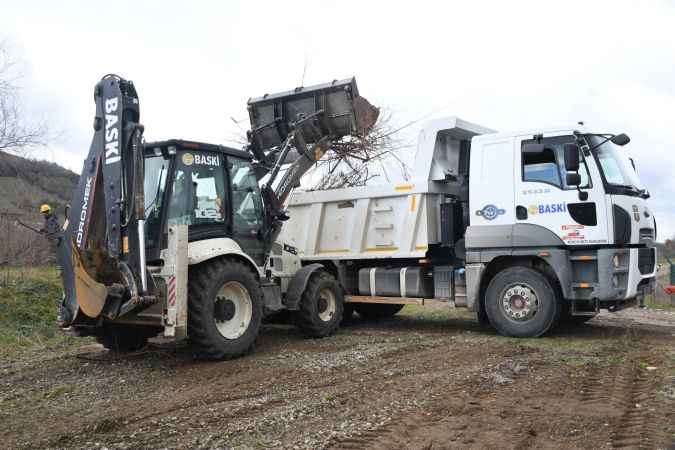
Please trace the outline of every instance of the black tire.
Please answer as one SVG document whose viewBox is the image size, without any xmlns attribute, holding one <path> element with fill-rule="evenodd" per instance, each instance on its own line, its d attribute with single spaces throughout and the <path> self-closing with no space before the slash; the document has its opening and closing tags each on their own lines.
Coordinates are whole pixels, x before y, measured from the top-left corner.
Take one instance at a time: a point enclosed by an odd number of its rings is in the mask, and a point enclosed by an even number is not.
<svg viewBox="0 0 675 450">
<path fill-rule="evenodd" d="M 538 337 L 545 333 L 557 323 L 561 312 L 561 306 L 553 284 L 541 273 L 531 268 L 519 266 L 513 266 L 505 269 L 498 273 L 490 282 L 487 289 L 485 299 L 485 305 L 488 318 L 492 325 L 501 335 L 515 337 Z M 510 315 L 503 301 L 504 297 L 513 289 L 511 298 L 518 303 L 512 305 L 509 300 L 508 308 L 512 311 Z M 527 304 L 522 302 L 533 302 L 529 291 L 533 294 L 536 300 L 536 308 L 526 308 Z M 512 316 L 520 313 L 524 316 L 517 318 Z M 529 315 L 527 311 L 532 311 Z"/>
<path fill-rule="evenodd" d="M 342 320 L 344 309 L 344 295 L 341 287 L 336 279 L 329 273 L 322 270 L 312 274 L 302 295 L 298 311 L 294 311 L 294 322 L 305 335 L 317 338 L 321 338 L 334 334 L 337 330 Z M 322 295 L 330 297 L 322 297 Z"/>
<path fill-rule="evenodd" d="M 159 329 L 148 329 L 141 327 L 110 325 L 103 328 L 100 335 L 96 336 L 96 341 L 110 351 L 120 353 L 127 353 L 137 351 L 145 347 L 149 338 L 159 333 Z"/>
<path fill-rule="evenodd" d="M 403 309 L 405 305 L 399 304 L 386 304 L 364 303 L 355 303 L 354 307 L 356 311 L 361 316 L 367 319 L 379 319 L 392 317 Z"/>
<path fill-rule="evenodd" d="M 262 293 L 254 272 L 244 263 L 230 259 L 217 259 L 190 268 L 188 284 L 188 338 L 193 348 L 199 356 L 209 359 L 221 360 L 239 357 L 251 351 L 259 334 L 262 317 Z M 224 308 L 216 306 L 218 301 L 236 305 L 236 301 L 225 298 L 217 299 L 217 294 L 228 284 L 247 293 L 250 304 L 250 319 L 246 328 L 241 335 L 228 338 L 219 331 L 217 320 L 217 314 L 241 314 L 243 309 L 231 306 L 229 313 L 220 313 Z M 237 316 L 228 319 L 222 318 L 218 323 L 224 326 Z M 241 300 L 248 305 L 249 301 Z"/>
</svg>

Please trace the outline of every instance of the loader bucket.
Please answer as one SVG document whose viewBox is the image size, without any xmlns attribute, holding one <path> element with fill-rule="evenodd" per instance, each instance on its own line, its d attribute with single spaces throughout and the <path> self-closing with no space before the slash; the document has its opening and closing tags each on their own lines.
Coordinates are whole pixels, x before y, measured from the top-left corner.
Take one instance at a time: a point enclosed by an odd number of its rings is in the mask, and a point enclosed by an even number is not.
<svg viewBox="0 0 675 450">
<path fill-rule="evenodd" d="M 252 146 L 259 150 L 270 149 L 280 145 L 301 119 L 314 116 L 315 120 L 305 122 L 301 125 L 304 139 L 308 144 L 315 143 L 325 136 L 335 140 L 351 135 L 362 136 L 367 133 L 377 120 L 380 111 L 373 106 L 364 98 L 359 96 L 355 78 L 348 79 L 307 87 L 299 87 L 294 90 L 275 94 L 269 94 L 249 100 L 248 109 L 251 126 L 249 138 Z"/>
</svg>

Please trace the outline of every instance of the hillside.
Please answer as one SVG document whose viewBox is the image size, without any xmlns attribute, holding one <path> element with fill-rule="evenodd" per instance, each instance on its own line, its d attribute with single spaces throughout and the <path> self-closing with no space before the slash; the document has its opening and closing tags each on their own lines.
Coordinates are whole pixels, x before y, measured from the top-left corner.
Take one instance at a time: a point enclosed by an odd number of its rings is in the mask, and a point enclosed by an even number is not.
<svg viewBox="0 0 675 450">
<path fill-rule="evenodd" d="M 62 216 L 65 205 L 69 203 L 74 189 L 78 181 L 79 175 L 54 163 L 27 159 L 0 151 L 0 216 L 4 218 L 17 218 L 34 223 L 41 221 L 38 212 L 39 205 L 46 203 L 50 204 Z"/>
</svg>

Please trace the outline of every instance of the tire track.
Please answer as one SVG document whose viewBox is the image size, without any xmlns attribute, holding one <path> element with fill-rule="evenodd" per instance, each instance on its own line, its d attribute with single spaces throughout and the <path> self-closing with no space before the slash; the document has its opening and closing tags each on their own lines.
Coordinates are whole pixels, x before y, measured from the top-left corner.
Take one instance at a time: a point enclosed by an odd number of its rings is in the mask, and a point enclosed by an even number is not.
<svg viewBox="0 0 675 450">
<path fill-rule="evenodd" d="M 610 437 L 613 448 L 671 448 L 675 443 L 668 434 L 667 428 L 668 424 L 663 412 L 674 407 L 658 397 L 657 377 L 644 369 L 646 356 L 637 356 L 620 365 L 602 366 L 592 366 L 582 387 L 581 399 L 589 413 L 596 416 L 608 416 L 611 427 Z"/>
</svg>

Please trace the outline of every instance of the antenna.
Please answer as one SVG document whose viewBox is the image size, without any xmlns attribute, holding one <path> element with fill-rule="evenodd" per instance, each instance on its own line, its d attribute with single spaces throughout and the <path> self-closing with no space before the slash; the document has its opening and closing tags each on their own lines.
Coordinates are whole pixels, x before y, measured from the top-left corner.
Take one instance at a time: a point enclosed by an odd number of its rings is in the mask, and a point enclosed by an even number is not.
<svg viewBox="0 0 675 450">
<path fill-rule="evenodd" d="M 306 70 L 308 65 L 308 60 L 306 51 L 304 55 L 304 60 L 302 76 L 301 78 L 300 87 L 303 87 L 304 85 L 304 79 L 306 74 Z"/>
</svg>

